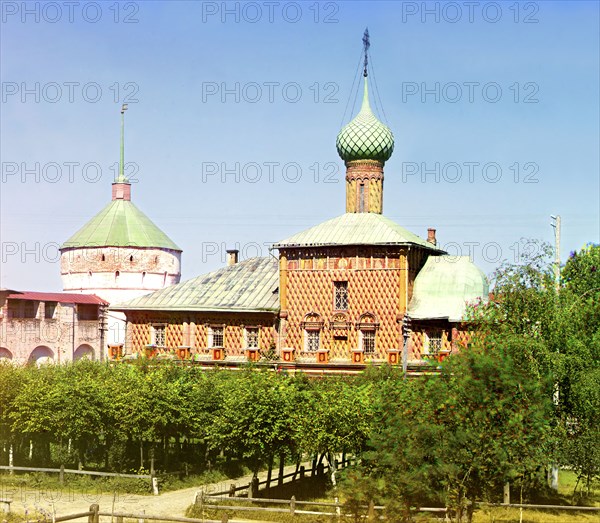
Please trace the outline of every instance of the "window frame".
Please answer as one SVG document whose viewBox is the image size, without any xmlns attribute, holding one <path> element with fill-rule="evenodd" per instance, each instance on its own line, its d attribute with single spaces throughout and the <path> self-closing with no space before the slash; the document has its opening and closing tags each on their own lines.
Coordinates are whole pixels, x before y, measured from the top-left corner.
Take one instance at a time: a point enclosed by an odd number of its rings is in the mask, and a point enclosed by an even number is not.
<svg viewBox="0 0 600 523">
<path fill-rule="evenodd" d="M 365 355 L 372 355 L 376 354 L 376 349 L 377 345 L 376 338 L 376 329 L 360 329 L 360 348 Z M 368 348 L 366 344 L 371 344 L 372 341 L 372 348 Z"/>
<path fill-rule="evenodd" d="M 151 345 L 158 347 L 166 347 L 166 337 L 167 325 L 164 323 L 155 323 L 151 325 Z M 157 342 L 159 341 L 157 334 L 158 330 L 162 330 L 162 344 Z"/>
<path fill-rule="evenodd" d="M 259 349 L 260 343 L 260 331 L 259 327 L 255 326 L 244 326 L 244 345 L 246 349 Z M 255 332 L 256 338 L 256 345 L 249 345 L 250 332 L 251 330 L 254 335 Z"/>
<path fill-rule="evenodd" d="M 207 340 L 207 346 L 209 349 L 216 348 L 224 348 L 225 344 L 225 325 L 208 325 Z M 214 339 L 216 334 L 221 337 L 221 344 L 219 345 L 215 344 Z M 221 331 L 219 333 L 214 331 Z"/>
<path fill-rule="evenodd" d="M 423 354 L 428 355 L 436 355 L 444 350 L 443 335 L 443 331 L 436 329 L 424 330 L 425 337 L 424 350 Z M 438 348 L 434 348 L 432 351 L 432 341 L 439 344 Z"/>
<path fill-rule="evenodd" d="M 315 354 L 321 349 L 320 339 L 321 329 L 305 329 L 304 344 L 304 351 L 311 354 Z M 315 341 L 316 337 L 316 347 L 313 347 Z"/>
<path fill-rule="evenodd" d="M 346 280 L 333 281 L 333 311 L 349 311 L 349 302 L 348 281 Z M 345 305 L 345 307 L 338 307 L 338 300 L 340 305 Z"/>
</svg>

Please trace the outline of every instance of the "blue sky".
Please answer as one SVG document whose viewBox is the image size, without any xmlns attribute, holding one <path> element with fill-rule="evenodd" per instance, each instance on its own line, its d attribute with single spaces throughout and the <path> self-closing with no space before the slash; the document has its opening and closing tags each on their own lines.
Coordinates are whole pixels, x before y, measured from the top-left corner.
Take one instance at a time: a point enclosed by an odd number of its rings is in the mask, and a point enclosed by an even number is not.
<svg viewBox="0 0 600 523">
<path fill-rule="evenodd" d="M 550 214 L 562 215 L 562 256 L 600 237 L 599 124 L 599 2 L 481 2 L 469 8 L 469 2 L 143 2 L 81 2 L 70 11 L 66 2 L 28 2 L 3 2 L 1 33 L 1 225 L 2 261 L 0 286 L 28 290 L 61 289 L 57 247 L 110 201 L 111 167 L 118 161 L 120 105 L 127 96 L 126 159 L 136 170 L 132 200 L 183 249 L 182 277 L 186 279 L 224 265 L 224 250 L 239 244 L 243 256 L 267 255 L 267 245 L 344 212 L 344 167 L 335 150 L 335 139 L 353 106 L 363 30 L 369 26 L 374 80 L 385 112 L 380 114 L 395 134 L 395 151 L 385 168 L 384 214 L 423 237 L 428 227 L 436 227 L 439 243 L 452 254 L 470 254 L 486 273 L 525 248 L 521 238 L 553 241 Z"/>
</svg>

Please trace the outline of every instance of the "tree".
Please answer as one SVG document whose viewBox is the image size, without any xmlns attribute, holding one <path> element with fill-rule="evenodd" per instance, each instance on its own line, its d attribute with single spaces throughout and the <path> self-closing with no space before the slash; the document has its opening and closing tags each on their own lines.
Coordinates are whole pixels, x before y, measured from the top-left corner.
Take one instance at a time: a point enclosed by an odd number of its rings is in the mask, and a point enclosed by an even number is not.
<svg viewBox="0 0 600 523">
<path fill-rule="evenodd" d="M 290 427 L 295 396 L 295 388 L 291 379 L 274 373 L 249 370 L 244 375 L 222 382 L 222 403 L 218 414 L 209 430 L 210 443 L 213 448 L 220 449 L 229 455 L 239 457 L 248 461 L 255 478 L 262 465 L 272 464 L 273 456 L 286 446 L 295 444 L 289 437 L 293 432 Z"/>
<path fill-rule="evenodd" d="M 600 477 L 600 451 L 598 445 L 600 438 L 600 367 L 600 325 L 600 245 L 589 244 L 578 252 L 572 252 L 562 271 L 561 305 L 559 349 L 561 354 L 559 378 L 560 388 L 560 424 L 563 436 L 561 457 L 564 464 L 571 466 L 578 476 L 578 484 L 583 481 L 588 494 L 593 480 Z"/>
</svg>

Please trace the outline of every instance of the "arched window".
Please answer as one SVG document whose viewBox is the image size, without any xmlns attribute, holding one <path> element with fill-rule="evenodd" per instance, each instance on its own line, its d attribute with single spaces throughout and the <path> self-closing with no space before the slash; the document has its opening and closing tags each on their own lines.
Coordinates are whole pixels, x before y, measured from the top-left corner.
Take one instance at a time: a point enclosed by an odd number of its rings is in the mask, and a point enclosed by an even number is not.
<svg viewBox="0 0 600 523">
<path fill-rule="evenodd" d="M 101 260 L 102 262 L 106 261 L 106 259 L 105 254 L 102 254 L 101 256 Z"/>
<path fill-rule="evenodd" d="M 129 258 L 129 261 L 132 262 L 133 262 L 133 258 L 132 254 Z"/>
<path fill-rule="evenodd" d="M 120 275 L 120 271 L 116 271 L 115 274 L 115 282 L 119 282 L 118 281 Z"/>
</svg>

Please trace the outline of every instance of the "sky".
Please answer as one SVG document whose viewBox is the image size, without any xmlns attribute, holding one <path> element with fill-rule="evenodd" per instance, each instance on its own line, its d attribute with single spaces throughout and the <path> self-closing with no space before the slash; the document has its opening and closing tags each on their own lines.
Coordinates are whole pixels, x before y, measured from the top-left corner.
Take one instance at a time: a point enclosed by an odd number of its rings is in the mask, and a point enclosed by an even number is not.
<svg viewBox="0 0 600 523">
<path fill-rule="evenodd" d="M 225 249 L 239 247 L 242 258 L 269 254 L 269 245 L 344 212 L 345 198 L 344 166 L 335 149 L 336 134 L 359 110 L 358 88 L 363 31 L 370 29 L 371 104 L 395 135 L 395 152 L 385 166 L 384 215 L 424 238 L 428 227 L 436 228 L 439 245 L 452 255 L 469 255 L 488 275 L 504 260 L 515 262 L 520 254 L 540 249 L 532 240 L 555 243 L 551 215 L 561 216 L 561 259 L 600 237 L 600 110 L 599 3 L 594 1 L 484 2 L 285 2 L 143 1 L 133 2 L 1 2 L 0 48 L 1 111 L 0 120 L 0 228 L 1 260 L 0 287 L 44 291 L 61 290 L 58 247 L 108 203 L 119 153 L 121 103 L 128 102 L 125 125 L 125 161 L 132 184 L 132 201 L 182 248 L 182 281 L 225 265 Z"/>
</svg>

